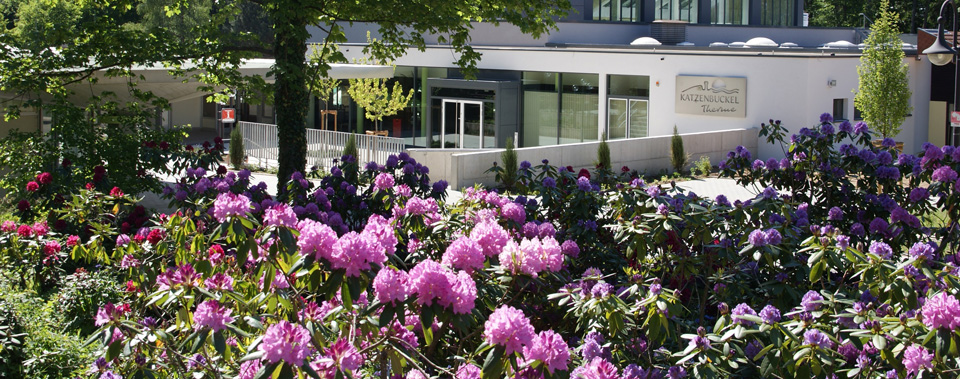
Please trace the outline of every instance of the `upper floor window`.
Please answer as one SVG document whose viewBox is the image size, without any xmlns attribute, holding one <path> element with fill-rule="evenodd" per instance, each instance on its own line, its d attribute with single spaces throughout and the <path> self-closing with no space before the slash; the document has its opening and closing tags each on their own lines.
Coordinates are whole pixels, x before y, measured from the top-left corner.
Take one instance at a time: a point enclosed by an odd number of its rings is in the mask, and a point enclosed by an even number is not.
<svg viewBox="0 0 960 379">
<path fill-rule="evenodd" d="M 796 6 L 796 0 L 761 0 L 761 24 L 775 26 L 795 26 Z"/>
<path fill-rule="evenodd" d="M 640 0 L 593 0 L 593 20 L 604 21 L 614 21 L 635 22 L 640 20 Z"/>
<path fill-rule="evenodd" d="M 748 16 L 749 0 L 710 0 L 711 8 L 711 24 L 746 25 L 749 21 Z"/>
<path fill-rule="evenodd" d="M 655 19 L 660 20 L 676 20 L 687 21 L 691 23 L 698 23 L 698 4 L 699 0 L 656 0 L 655 7 Z"/>
</svg>

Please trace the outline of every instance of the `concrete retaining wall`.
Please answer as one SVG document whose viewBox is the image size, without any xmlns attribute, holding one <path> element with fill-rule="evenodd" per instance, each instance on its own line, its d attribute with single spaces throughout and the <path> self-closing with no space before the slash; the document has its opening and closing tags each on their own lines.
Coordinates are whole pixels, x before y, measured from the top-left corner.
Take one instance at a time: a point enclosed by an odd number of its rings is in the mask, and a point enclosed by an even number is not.
<svg viewBox="0 0 960 379">
<path fill-rule="evenodd" d="M 500 157 L 503 149 L 476 151 L 436 149 L 411 149 L 407 152 L 419 162 L 429 167 L 431 180 L 446 180 L 452 188 L 459 189 L 477 184 L 495 185 L 495 175 L 485 172 L 495 163 L 502 164 Z M 670 170 L 669 148 L 671 136 L 653 137 L 608 141 L 611 153 L 611 161 L 615 172 L 623 165 L 640 172 L 655 173 L 661 170 Z M 759 128 L 750 128 L 698 133 L 682 134 L 685 150 L 690 156 L 691 163 L 703 156 L 708 156 L 714 165 L 725 159 L 728 152 L 741 145 L 753 152 L 757 152 Z M 545 158 L 553 165 L 572 166 L 576 170 L 595 167 L 597 149 L 599 142 L 572 144 L 516 149 L 519 161 L 529 161 L 535 165 Z"/>
</svg>

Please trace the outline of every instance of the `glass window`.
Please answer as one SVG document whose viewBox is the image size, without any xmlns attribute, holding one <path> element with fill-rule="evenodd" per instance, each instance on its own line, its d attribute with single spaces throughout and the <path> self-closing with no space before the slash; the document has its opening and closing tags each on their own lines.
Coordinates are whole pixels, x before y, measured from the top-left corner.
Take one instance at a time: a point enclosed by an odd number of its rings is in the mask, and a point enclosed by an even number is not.
<svg viewBox="0 0 960 379">
<path fill-rule="evenodd" d="M 698 4 L 699 0 L 656 0 L 655 5 L 655 19 L 660 20 L 678 20 L 687 21 L 691 23 L 698 23 Z"/>
<path fill-rule="evenodd" d="M 761 0 L 761 25 L 784 26 L 795 26 L 796 0 Z"/>
<path fill-rule="evenodd" d="M 553 145 L 558 144 L 558 136 L 559 74 L 544 72 L 524 72 L 522 76 L 523 104 L 523 140 L 521 146 L 527 147 Z"/>
<path fill-rule="evenodd" d="M 649 76 L 608 75 L 608 94 L 611 95 L 645 97 L 649 97 Z"/>
<path fill-rule="evenodd" d="M 599 74 L 565 74 L 561 75 L 562 87 L 560 115 L 560 144 L 594 141 L 599 139 L 598 123 L 599 95 L 598 90 Z"/>
<path fill-rule="evenodd" d="M 749 0 L 711 0 L 711 24 L 744 25 L 748 24 L 748 16 Z"/>
<path fill-rule="evenodd" d="M 640 4 L 639 0 L 593 0 L 593 20 L 604 21 L 616 21 L 635 22 L 640 20 Z"/>
<path fill-rule="evenodd" d="M 846 109 L 847 99 L 833 99 L 833 116 L 834 120 L 847 120 L 846 113 Z"/>
</svg>

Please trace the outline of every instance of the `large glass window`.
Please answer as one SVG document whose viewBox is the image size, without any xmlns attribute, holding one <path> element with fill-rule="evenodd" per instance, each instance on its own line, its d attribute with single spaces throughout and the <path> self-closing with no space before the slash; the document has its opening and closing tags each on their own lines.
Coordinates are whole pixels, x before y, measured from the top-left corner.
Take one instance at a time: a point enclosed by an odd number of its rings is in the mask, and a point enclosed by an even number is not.
<svg viewBox="0 0 960 379">
<path fill-rule="evenodd" d="M 562 86 L 560 121 L 560 144 L 594 141 L 599 139 L 598 123 L 599 97 L 599 74 L 570 74 L 564 73 L 561 78 Z"/>
<path fill-rule="evenodd" d="M 748 24 L 748 14 L 749 0 L 711 0 L 711 24 L 744 25 Z"/>
<path fill-rule="evenodd" d="M 593 0 L 593 20 L 610 21 L 616 21 L 635 22 L 640 20 L 640 0 Z"/>
<path fill-rule="evenodd" d="M 678 20 L 687 21 L 691 23 L 698 23 L 698 4 L 699 0 L 656 0 L 655 5 L 655 18 L 658 20 Z"/>
<path fill-rule="evenodd" d="M 796 0 L 761 0 L 761 25 L 784 26 L 795 26 L 796 4 Z"/>
<path fill-rule="evenodd" d="M 559 74 L 555 73 L 535 72 L 524 72 L 522 76 L 523 104 L 523 141 L 522 146 L 527 147 L 553 145 L 558 143 Z"/>
</svg>

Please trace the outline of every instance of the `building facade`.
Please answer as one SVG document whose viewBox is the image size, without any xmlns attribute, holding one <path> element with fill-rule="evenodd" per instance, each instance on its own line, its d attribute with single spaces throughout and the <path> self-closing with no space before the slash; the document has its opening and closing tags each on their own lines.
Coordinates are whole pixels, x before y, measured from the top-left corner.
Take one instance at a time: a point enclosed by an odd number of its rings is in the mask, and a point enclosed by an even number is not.
<svg viewBox="0 0 960 379">
<path fill-rule="evenodd" d="M 858 120 L 853 101 L 858 82 L 857 71 L 865 32 L 853 29 L 803 27 L 802 0 L 585 0 L 574 3 L 575 12 L 558 23 L 558 30 L 539 38 L 529 37 L 510 25 L 474 24 L 471 44 L 482 56 L 475 79 L 466 79 L 454 62 L 458 59 L 451 47 L 430 39 L 424 52 L 413 49 L 396 61 L 395 79 L 416 94 L 408 109 L 382 123 L 391 136 L 403 137 L 413 147 L 474 149 L 503 147 L 511 138 L 520 148 L 671 134 L 675 126 L 682 133 L 755 127 L 774 118 L 794 131 L 816 124 L 821 113 L 832 113 L 837 120 Z M 914 111 L 906 120 L 899 139 L 912 152 L 927 140 L 930 64 L 918 58 L 916 46 L 905 43 Z M 330 101 L 342 110 L 339 122 L 348 130 L 363 131 L 371 127 L 362 121 L 362 112 L 343 95 Z M 376 32 L 376 25 L 357 24 L 348 32 L 349 43 L 341 46 L 348 58 L 361 58 L 367 31 Z M 760 144 L 761 157 L 784 155 L 779 147 Z M 322 40 L 322 32 L 314 31 L 314 41 Z"/>
</svg>

